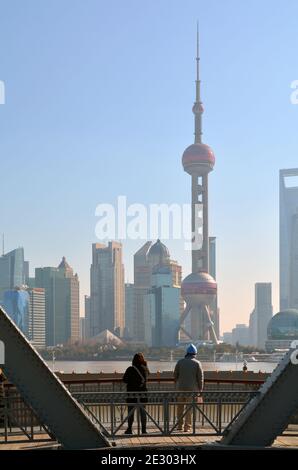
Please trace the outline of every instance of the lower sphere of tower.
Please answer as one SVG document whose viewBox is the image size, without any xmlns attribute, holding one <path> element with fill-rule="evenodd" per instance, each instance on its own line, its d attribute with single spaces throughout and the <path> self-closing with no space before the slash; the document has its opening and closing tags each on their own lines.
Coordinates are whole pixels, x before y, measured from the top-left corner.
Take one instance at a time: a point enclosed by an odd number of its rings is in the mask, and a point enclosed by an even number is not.
<svg viewBox="0 0 298 470">
<path fill-rule="evenodd" d="M 211 304 L 214 300 L 217 294 L 217 283 L 210 274 L 203 272 L 198 273 L 193 273 L 188 276 L 183 280 L 181 288 L 181 293 L 183 298 L 190 307 L 197 306 L 204 304 L 207 305 Z"/>
</svg>

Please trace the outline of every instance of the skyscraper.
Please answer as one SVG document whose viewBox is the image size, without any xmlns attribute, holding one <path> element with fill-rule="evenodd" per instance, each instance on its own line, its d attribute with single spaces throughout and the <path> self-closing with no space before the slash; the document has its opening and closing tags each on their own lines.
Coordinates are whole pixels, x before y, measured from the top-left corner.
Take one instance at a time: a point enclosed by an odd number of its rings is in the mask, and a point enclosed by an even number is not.
<svg viewBox="0 0 298 470">
<path fill-rule="evenodd" d="M 134 339 L 134 334 L 135 328 L 134 324 L 135 320 L 135 302 L 136 298 L 135 293 L 135 288 L 134 284 L 130 283 L 126 283 L 125 286 L 125 334 L 124 336 L 128 339 Z"/>
<path fill-rule="evenodd" d="M 86 318 L 84 317 L 80 317 L 80 341 L 83 342 L 85 341 L 86 337 Z"/>
<path fill-rule="evenodd" d="M 90 295 L 90 333 L 92 337 L 107 329 L 114 333 L 122 336 L 124 330 L 125 304 L 124 275 L 124 267 L 122 261 L 122 244 L 114 241 L 106 245 L 97 243 L 92 245 L 92 263 L 90 273 L 91 284 Z"/>
<path fill-rule="evenodd" d="M 90 325 L 91 319 L 91 307 L 90 296 L 85 295 L 84 299 L 85 315 L 85 339 L 87 339 L 91 337 L 91 329 Z"/>
<path fill-rule="evenodd" d="M 243 324 L 236 324 L 235 328 L 232 329 L 232 344 L 235 345 L 240 344 L 238 345 L 247 346 L 249 345 L 249 328 L 247 325 Z"/>
<path fill-rule="evenodd" d="M 45 290 L 41 288 L 26 288 L 29 295 L 29 332 L 28 337 L 33 346 L 37 348 L 44 348 L 46 344 L 45 325 Z"/>
<path fill-rule="evenodd" d="M 144 297 L 147 293 L 151 283 L 151 275 L 152 267 L 148 260 L 147 256 L 150 249 L 152 245 L 152 241 L 147 241 L 134 255 L 134 275 L 135 297 L 135 306 L 133 328 L 132 334 L 132 338 L 136 341 L 145 342 L 145 334 L 144 311 Z"/>
<path fill-rule="evenodd" d="M 151 283 L 151 287 L 144 296 L 144 312 L 145 334 L 145 341 L 148 346 L 159 347 L 175 347 L 178 340 L 178 333 L 180 317 L 180 287 L 173 286 L 173 282 L 172 273 L 169 265 L 158 265 L 152 269 Z"/>
<path fill-rule="evenodd" d="M 213 169 L 215 162 L 215 157 L 211 148 L 202 142 L 202 120 L 203 108 L 200 95 L 199 56 L 199 39 L 197 34 L 197 55 L 196 100 L 193 107 L 193 111 L 195 118 L 195 142 L 184 151 L 182 159 L 183 168 L 191 177 L 192 211 L 192 273 L 183 280 L 182 287 L 182 296 L 186 303 L 186 307 L 181 319 L 181 331 L 188 335 L 189 339 L 202 341 L 211 340 L 216 344 L 218 341 L 214 326 L 214 313 L 212 310 L 217 294 L 217 285 L 214 279 L 209 273 L 209 247 L 208 224 L 208 175 Z M 186 331 L 183 325 L 188 316 L 191 318 L 191 331 Z"/>
<path fill-rule="evenodd" d="M 148 241 L 134 254 L 134 276 L 135 298 L 135 312 L 133 337 L 136 341 L 145 342 L 146 332 L 146 327 L 144 317 L 144 297 L 152 286 L 152 277 L 153 269 L 157 266 L 165 266 L 169 268 L 171 275 L 171 286 L 179 287 L 179 294 L 180 292 L 182 274 L 182 268 L 175 260 L 171 260 L 168 248 L 159 239 L 155 243 Z M 178 302 L 180 311 L 182 314 L 183 306 L 181 295 Z"/>
<path fill-rule="evenodd" d="M 41 288 L 45 289 L 46 317 L 46 342 L 47 346 L 54 346 L 60 344 L 65 344 L 69 342 L 74 342 L 79 340 L 79 280 L 77 274 L 74 274 L 72 269 L 64 257 L 57 268 L 52 267 L 36 268 L 35 273 L 35 286 Z"/>
<path fill-rule="evenodd" d="M 272 299 L 272 283 L 255 283 L 255 306 L 253 311 L 250 317 L 250 321 L 249 325 L 250 333 L 249 342 L 251 346 L 255 346 L 261 349 L 264 349 L 267 338 L 267 328 L 273 314 Z"/>
<path fill-rule="evenodd" d="M 38 288 L 30 288 L 24 287 L 10 290 L 4 292 L 3 300 L 2 304 L 4 309 L 15 323 L 25 335 L 30 342 L 37 348 L 43 348 L 45 345 L 45 293 L 44 289 Z"/>
<path fill-rule="evenodd" d="M 0 257 L 0 301 L 3 296 L 4 291 L 25 285 L 26 281 L 26 277 L 28 273 L 29 267 L 28 262 L 24 262 L 24 249 L 21 247 L 10 252 L 5 254 Z"/>
<path fill-rule="evenodd" d="M 17 326 L 24 334 L 28 339 L 29 335 L 29 295 L 27 291 L 21 288 L 15 288 L 4 292 L 2 304 L 4 309 Z"/>
<path fill-rule="evenodd" d="M 280 311 L 290 308 L 298 308 L 298 179 L 298 168 L 294 169 L 286 169 L 280 170 Z"/>
</svg>

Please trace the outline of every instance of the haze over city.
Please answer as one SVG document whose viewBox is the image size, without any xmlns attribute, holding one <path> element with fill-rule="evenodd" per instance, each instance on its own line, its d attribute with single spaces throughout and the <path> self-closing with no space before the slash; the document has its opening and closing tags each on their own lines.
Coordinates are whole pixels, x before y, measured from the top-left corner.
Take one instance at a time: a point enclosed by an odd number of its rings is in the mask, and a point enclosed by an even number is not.
<svg viewBox="0 0 298 470">
<path fill-rule="evenodd" d="M 99 203 L 116 204 L 118 195 L 126 195 L 129 203 L 190 203 L 189 177 L 183 172 L 181 157 L 184 150 L 193 140 L 193 115 L 191 111 L 195 96 L 196 21 L 200 20 L 201 91 L 204 108 L 203 141 L 213 148 L 216 158 L 216 166 L 210 178 L 210 235 L 217 236 L 217 270 L 221 331 L 229 330 L 237 323 L 246 323 L 253 308 L 255 282 L 273 282 L 274 313 L 278 311 L 278 169 L 297 167 L 297 107 L 291 103 L 291 83 L 298 78 L 295 62 L 297 2 L 287 1 L 287 9 L 277 1 L 251 2 L 247 5 L 234 1 L 225 2 L 169 1 L 141 4 L 135 1 L 89 2 L 68 1 L 43 4 L 30 0 L 14 9 L 14 1 L 1 3 L 0 20 L 1 80 L 5 81 L 6 103 L 0 107 L 1 138 L 0 143 L 3 198 L 0 231 L 5 233 L 5 250 L 23 246 L 31 267 L 54 266 L 65 256 L 80 278 L 82 296 L 89 293 L 89 272 L 91 260 L 91 243 L 97 241 L 95 209 Z M 181 241 L 163 240 L 176 260 L 183 266 L 183 277 L 191 272 L 190 257 Z M 126 240 L 123 247 L 126 280 L 133 280 L 133 253 L 145 242 Z"/>
</svg>

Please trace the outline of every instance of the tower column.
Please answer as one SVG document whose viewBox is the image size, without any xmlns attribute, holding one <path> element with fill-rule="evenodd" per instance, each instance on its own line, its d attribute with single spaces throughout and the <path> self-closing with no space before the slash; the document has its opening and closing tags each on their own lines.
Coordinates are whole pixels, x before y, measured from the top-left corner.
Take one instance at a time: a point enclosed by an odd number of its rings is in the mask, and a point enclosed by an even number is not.
<svg viewBox="0 0 298 470">
<path fill-rule="evenodd" d="M 203 271 L 205 272 L 209 272 L 209 235 L 208 212 L 208 174 L 207 174 L 202 177 L 202 188 L 203 210 L 203 244 L 202 248 L 203 252 Z"/>
<path fill-rule="evenodd" d="M 196 175 L 192 175 L 192 225 L 193 243 L 194 243 L 192 251 L 192 272 L 197 273 L 202 271 L 209 272 L 209 247 L 208 224 L 208 175 L 200 176 Z"/>
</svg>

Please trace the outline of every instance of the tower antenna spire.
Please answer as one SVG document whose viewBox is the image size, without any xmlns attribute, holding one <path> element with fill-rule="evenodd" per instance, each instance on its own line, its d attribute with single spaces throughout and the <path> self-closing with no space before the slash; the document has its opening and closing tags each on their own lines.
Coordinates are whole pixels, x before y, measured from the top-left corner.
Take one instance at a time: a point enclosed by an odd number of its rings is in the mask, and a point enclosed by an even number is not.
<svg viewBox="0 0 298 470">
<path fill-rule="evenodd" d="M 200 84 L 199 73 L 199 63 L 200 59 L 199 54 L 199 21 L 197 21 L 197 50 L 196 59 L 197 69 L 196 82 Z M 201 92 L 200 91 L 200 88 L 197 87 L 197 91 Z M 197 96 L 197 98 L 200 98 L 200 96 Z"/>
<path fill-rule="evenodd" d="M 193 112 L 195 116 L 195 143 L 202 143 L 202 118 L 203 108 L 201 100 L 200 91 L 200 87 L 201 83 L 200 78 L 200 70 L 199 65 L 200 61 L 199 44 L 199 21 L 197 21 L 197 41 L 196 64 L 196 99 L 193 108 Z"/>
</svg>

